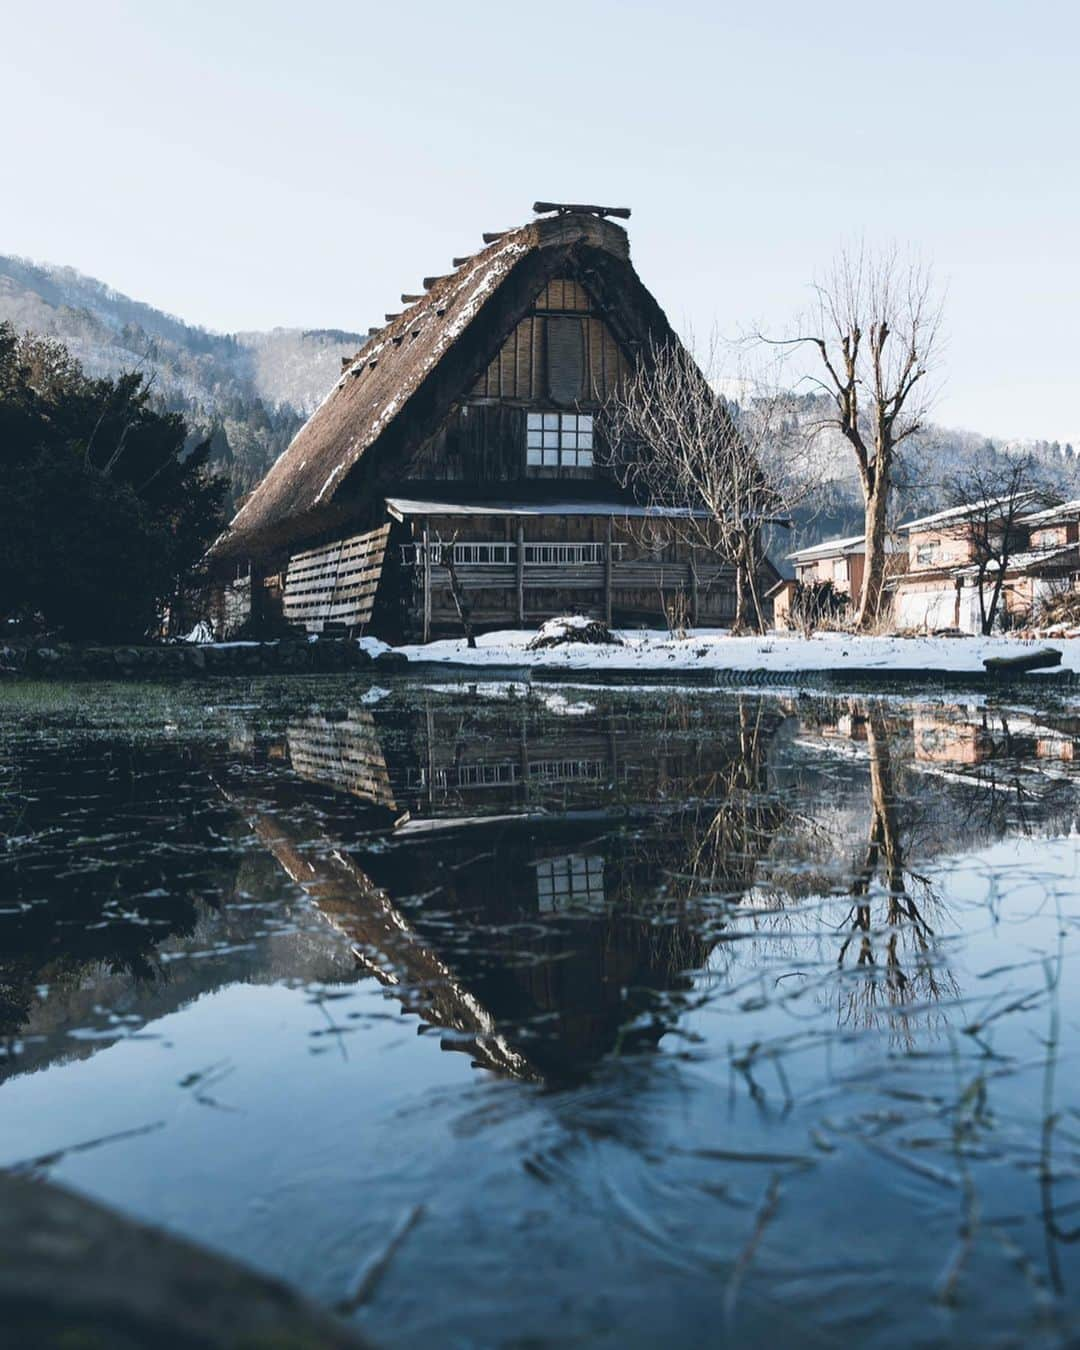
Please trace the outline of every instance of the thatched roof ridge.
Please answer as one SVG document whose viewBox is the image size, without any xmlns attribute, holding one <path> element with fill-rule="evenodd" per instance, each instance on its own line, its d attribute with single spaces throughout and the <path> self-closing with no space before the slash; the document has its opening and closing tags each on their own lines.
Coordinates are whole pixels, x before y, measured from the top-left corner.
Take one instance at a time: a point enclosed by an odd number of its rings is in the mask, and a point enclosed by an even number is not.
<svg viewBox="0 0 1080 1350">
<path fill-rule="evenodd" d="M 419 417 L 403 426 L 405 411 L 422 406 L 426 418 L 449 406 L 483 370 L 545 280 L 556 273 L 571 251 L 585 250 L 593 259 L 605 257 L 631 279 L 614 278 L 615 289 L 632 291 L 647 329 L 670 331 L 662 312 L 632 271 L 626 234 L 621 227 L 593 216 L 567 215 L 539 220 L 503 234 L 448 275 L 434 280 L 431 290 L 369 339 L 236 515 L 211 552 L 218 559 L 248 555 L 334 527 L 348 515 L 346 483 L 359 463 L 379 444 L 401 450 Z M 439 370 L 468 334 L 468 351 L 452 378 Z M 474 320 L 490 308 L 495 321 L 476 335 Z"/>
</svg>

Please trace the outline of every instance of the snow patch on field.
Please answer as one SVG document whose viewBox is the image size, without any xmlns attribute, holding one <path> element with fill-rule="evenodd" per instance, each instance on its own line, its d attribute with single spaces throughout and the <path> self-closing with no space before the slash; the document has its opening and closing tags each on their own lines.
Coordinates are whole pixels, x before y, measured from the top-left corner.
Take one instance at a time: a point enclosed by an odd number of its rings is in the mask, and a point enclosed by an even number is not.
<svg viewBox="0 0 1080 1350">
<path fill-rule="evenodd" d="M 854 669 L 892 672 L 981 672 L 986 657 L 1014 657 L 1049 648 L 1063 652 L 1061 669 L 1080 671 L 1080 639 L 1039 640 L 1004 637 L 874 637 L 827 633 L 808 638 L 793 636 L 734 637 L 724 630 L 700 630 L 681 640 L 662 630 L 617 630 L 622 645 L 613 647 L 574 643 L 536 651 L 526 649 L 535 632 L 510 630 L 481 635 L 471 650 L 463 639 L 450 639 L 398 648 L 412 662 L 439 662 L 479 666 L 564 666 L 569 670 L 738 670 L 805 671 Z"/>
</svg>

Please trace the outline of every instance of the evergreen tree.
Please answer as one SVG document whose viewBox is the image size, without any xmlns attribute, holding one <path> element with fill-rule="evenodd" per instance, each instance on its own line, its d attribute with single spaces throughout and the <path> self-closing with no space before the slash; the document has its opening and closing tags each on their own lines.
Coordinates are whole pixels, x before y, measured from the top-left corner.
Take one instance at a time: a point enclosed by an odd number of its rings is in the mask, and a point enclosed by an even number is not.
<svg viewBox="0 0 1080 1350">
<path fill-rule="evenodd" d="M 130 641 L 159 631 L 167 611 L 175 619 L 204 552 L 222 526 L 228 482 L 208 471 L 209 440 L 190 448 L 186 424 L 180 414 L 155 411 L 144 376 L 132 372 L 115 379 L 88 379 L 63 345 L 51 339 L 16 335 L 10 325 L 0 325 L 0 616 L 40 622 L 67 637 Z"/>
</svg>

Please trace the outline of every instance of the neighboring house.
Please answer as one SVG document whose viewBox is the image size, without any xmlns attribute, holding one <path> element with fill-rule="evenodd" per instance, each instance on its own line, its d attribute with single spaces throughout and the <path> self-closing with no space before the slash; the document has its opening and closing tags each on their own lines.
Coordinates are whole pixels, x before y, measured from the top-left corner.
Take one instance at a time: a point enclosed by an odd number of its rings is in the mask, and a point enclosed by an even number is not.
<svg viewBox="0 0 1080 1350">
<path fill-rule="evenodd" d="M 1006 576 L 1006 589 L 1011 612 L 1036 614 L 1041 603 L 1057 593 L 1080 590 L 1080 499 L 1075 499 L 1022 517 L 1019 523 L 1027 530 L 1029 552 L 1011 560 Z"/>
<path fill-rule="evenodd" d="M 652 510 L 621 489 L 605 463 L 599 411 L 645 349 L 679 340 L 630 262 L 628 237 L 603 208 L 541 204 L 546 214 L 520 229 L 484 236 L 485 249 L 455 261 L 452 273 L 425 279 L 423 294 L 401 296 L 405 308 L 370 338 L 216 543 L 209 559 L 219 579 L 249 578 L 252 624 L 265 629 L 282 619 L 316 633 L 331 625 L 423 639 L 461 630 L 461 600 L 478 629 L 530 625 L 561 612 L 584 612 L 622 623 L 661 622 L 667 603 L 683 591 L 694 621 L 724 625 L 735 615 L 734 570 L 713 551 L 679 543 L 671 511 Z M 765 563 L 761 590 L 776 582 L 777 572 Z"/>
<path fill-rule="evenodd" d="M 837 591 L 849 595 L 852 605 L 857 605 L 861 596 L 865 566 L 865 534 L 829 540 L 786 555 L 795 570 L 795 579 L 779 582 L 769 594 L 773 602 L 774 625 L 779 628 L 790 626 L 791 605 L 797 584 L 807 586 L 830 582 Z M 889 573 L 900 560 L 896 545 L 891 538 L 886 540 L 886 551 L 889 555 Z"/>
<path fill-rule="evenodd" d="M 1080 542 L 1080 499 L 1075 499 L 1022 517 L 1020 522 L 1028 531 L 1028 541 L 1031 548 L 1038 549 L 1063 546 Z"/>
<path fill-rule="evenodd" d="M 976 593 L 974 616 L 971 607 L 972 594 L 965 595 L 961 573 L 975 558 L 970 535 L 970 522 L 975 512 L 983 507 L 983 502 L 930 514 L 899 527 L 907 537 L 907 571 L 895 583 L 893 610 L 895 623 L 899 628 L 944 629 L 958 628 L 973 632 L 978 630 L 978 602 Z"/>
<path fill-rule="evenodd" d="M 997 501 L 982 501 L 925 516 L 900 527 L 908 536 L 907 571 L 894 582 L 894 621 L 899 628 L 954 629 L 969 633 L 980 633 L 979 568 L 972 531 L 972 519 L 992 520 Z M 1062 587 L 1070 587 L 1079 567 L 1080 501 L 1023 516 L 1014 517 L 999 612 L 1005 622 L 1019 622 L 1031 616 L 1043 599 Z M 987 603 L 996 578 L 997 562 L 988 563 L 983 583 Z M 1003 500 L 999 506 L 1003 519 L 1009 515 L 1009 503 Z"/>
</svg>

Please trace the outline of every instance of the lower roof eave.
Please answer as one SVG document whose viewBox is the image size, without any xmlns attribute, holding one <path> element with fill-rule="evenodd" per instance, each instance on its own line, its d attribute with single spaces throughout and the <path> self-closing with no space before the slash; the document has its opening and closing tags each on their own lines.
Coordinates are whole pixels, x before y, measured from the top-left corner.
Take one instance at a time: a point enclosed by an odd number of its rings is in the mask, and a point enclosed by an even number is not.
<svg viewBox="0 0 1080 1350">
<path fill-rule="evenodd" d="M 707 520 L 711 517 L 709 511 L 670 507 L 646 507 L 615 501 L 540 501 L 512 500 L 463 502 L 408 498 L 395 496 L 386 498 L 387 509 L 394 519 L 402 521 L 408 518 L 429 516 L 470 517 L 545 517 L 584 516 L 620 518 L 693 519 Z"/>
</svg>

